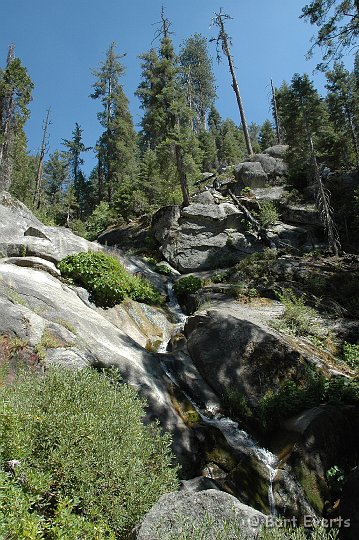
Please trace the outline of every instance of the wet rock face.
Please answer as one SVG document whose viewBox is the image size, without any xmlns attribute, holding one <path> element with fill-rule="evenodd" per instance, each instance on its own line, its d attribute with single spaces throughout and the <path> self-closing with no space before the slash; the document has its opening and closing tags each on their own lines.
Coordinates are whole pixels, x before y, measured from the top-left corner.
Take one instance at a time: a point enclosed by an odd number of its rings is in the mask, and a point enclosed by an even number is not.
<svg viewBox="0 0 359 540">
<path fill-rule="evenodd" d="M 225 521 L 238 524 L 244 536 L 255 537 L 256 532 L 265 521 L 265 515 L 244 504 L 240 503 L 236 498 L 226 493 L 213 489 L 196 492 L 183 491 L 178 493 L 164 494 L 145 517 L 136 536 L 137 540 L 157 540 L 169 534 L 181 536 L 185 532 L 190 532 L 189 526 L 194 525 L 198 527 L 207 523 L 206 534 L 206 540 L 215 540 L 218 536 L 212 527 L 208 527 L 208 520 L 212 521 L 217 528 L 217 532 Z"/>
<path fill-rule="evenodd" d="M 264 247 L 252 233 L 245 231 L 243 223 L 243 214 L 233 205 L 229 203 L 213 204 L 193 203 L 181 210 L 178 206 L 167 207 L 160 210 L 153 216 L 152 230 L 156 239 L 161 245 L 160 250 L 168 262 L 182 272 L 188 272 L 216 268 L 229 261 L 233 263 L 255 251 L 261 251 Z"/>
</svg>

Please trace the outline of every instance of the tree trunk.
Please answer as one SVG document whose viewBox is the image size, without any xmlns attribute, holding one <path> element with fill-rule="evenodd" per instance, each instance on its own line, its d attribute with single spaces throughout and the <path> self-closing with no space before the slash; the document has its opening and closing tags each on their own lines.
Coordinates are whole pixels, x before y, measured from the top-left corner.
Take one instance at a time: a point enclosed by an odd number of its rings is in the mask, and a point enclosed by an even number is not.
<svg viewBox="0 0 359 540">
<path fill-rule="evenodd" d="M 272 78 L 271 80 L 272 100 L 273 110 L 273 114 L 275 122 L 277 141 L 278 144 L 281 144 L 281 140 L 279 122 L 278 112 L 276 98 L 273 82 Z"/>
<path fill-rule="evenodd" d="M 182 150 L 179 144 L 176 144 L 175 146 L 176 164 L 182 192 L 183 202 L 184 207 L 189 205 L 190 203 L 189 193 L 186 174 L 184 165 L 183 160 Z"/>
<path fill-rule="evenodd" d="M 41 186 L 42 176 L 43 162 L 46 151 L 47 145 L 47 131 L 49 124 L 50 107 L 47 111 L 46 117 L 43 126 L 43 135 L 40 153 L 35 184 L 35 191 L 33 199 L 33 203 L 34 207 L 38 209 L 40 207 L 41 199 Z"/>
<path fill-rule="evenodd" d="M 245 220 L 252 226 L 258 235 L 258 239 L 262 241 L 266 246 L 272 249 L 276 247 L 272 242 L 268 236 L 267 230 L 263 227 L 260 224 L 253 216 L 249 210 L 243 205 L 233 193 L 229 188 L 228 192 L 233 201 L 238 208 L 243 212 Z"/>
<path fill-rule="evenodd" d="M 243 104 L 238 85 L 234 68 L 233 61 L 231 56 L 226 32 L 224 26 L 223 19 L 220 14 L 217 18 L 220 29 L 220 38 L 222 42 L 223 46 L 223 50 L 227 58 L 230 71 L 232 78 L 232 87 L 235 93 L 240 114 L 241 121 L 243 130 L 248 154 L 252 156 L 254 152 L 253 151 L 244 110 Z"/>
</svg>

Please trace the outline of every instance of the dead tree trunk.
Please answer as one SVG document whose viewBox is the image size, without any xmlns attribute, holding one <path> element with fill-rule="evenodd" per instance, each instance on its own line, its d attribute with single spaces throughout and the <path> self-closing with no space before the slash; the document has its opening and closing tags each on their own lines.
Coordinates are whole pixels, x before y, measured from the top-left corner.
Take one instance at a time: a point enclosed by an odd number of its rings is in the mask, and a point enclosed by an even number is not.
<svg viewBox="0 0 359 540">
<path fill-rule="evenodd" d="M 35 183 L 35 191 L 33 199 L 33 206 L 38 209 L 40 207 L 41 199 L 41 189 L 42 175 L 43 163 L 44 159 L 47 149 L 47 132 L 50 121 L 49 120 L 50 112 L 50 108 L 48 108 L 46 116 L 43 125 L 43 135 L 39 158 L 38 166 L 37 171 Z"/>
<path fill-rule="evenodd" d="M 324 186 L 321 173 L 317 162 L 313 140 L 308 125 L 306 125 L 310 154 L 313 167 L 315 181 L 317 188 L 316 203 L 319 213 L 320 218 L 323 224 L 327 237 L 329 250 L 336 256 L 338 256 L 341 246 L 339 236 L 333 217 L 333 210 L 330 204 L 330 191 Z"/>
<path fill-rule="evenodd" d="M 281 138 L 279 120 L 275 91 L 273 83 L 273 80 L 271 79 L 272 101 L 273 115 L 275 123 L 277 142 L 279 144 L 281 144 Z"/>
<path fill-rule="evenodd" d="M 12 138 L 11 125 L 14 118 L 14 107 L 15 103 L 14 98 L 14 89 L 10 88 L 6 96 L 4 96 L 1 106 L 3 116 L 0 119 L 0 131 L 2 139 L 0 146 L 0 173 L 3 178 L 1 188 L 6 190 L 10 188 L 12 164 L 9 162 L 10 156 Z M 10 45 L 9 48 L 7 58 L 6 68 L 8 68 L 14 57 L 14 45 Z"/>
<path fill-rule="evenodd" d="M 239 200 L 233 193 L 229 188 L 228 192 L 234 203 L 244 215 L 245 220 L 251 225 L 257 234 L 259 240 L 263 242 L 267 247 L 271 248 L 275 248 L 275 246 L 269 237 L 266 229 L 260 225 L 260 223 L 255 219 L 251 213 Z"/>
<path fill-rule="evenodd" d="M 183 206 L 188 206 L 190 203 L 189 193 L 187 179 L 183 158 L 182 150 L 178 142 L 175 146 L 176 165 L 181 187 L 182 194 L 183 200 Z"/>
<path fill-rule="evenodd" d="M 236 76 L 230 49 L 230 39 L 225 30 L 224 23 L 224 19 L 230 19 L 229 15 L 223 14 L 220 10 L 220 14 L 215 14 L 214 22 L 219 28 L 219 34 L 216 40 L 217 44 L 221 43 L 221 47 L 223 52 L 227 58 L 230 72 L 232 79 L 232 87 L 235 93 L 240 115 L 243 132 L 247 149 L 249 156 L 253 156 L 253 151 L 249 133 L 242 100 Z"/>
</svg>

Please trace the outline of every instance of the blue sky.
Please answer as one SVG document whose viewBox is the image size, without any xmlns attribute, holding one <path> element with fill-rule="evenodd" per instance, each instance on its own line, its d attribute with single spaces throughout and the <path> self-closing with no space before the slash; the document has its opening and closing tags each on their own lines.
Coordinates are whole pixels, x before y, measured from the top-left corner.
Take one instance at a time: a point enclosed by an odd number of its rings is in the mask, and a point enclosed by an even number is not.
<svg viewBox="0 0 359 540">
<path fill-rule="evenodd" d="M 134 93 L 140 81 L 140 60 L 136 57 L 151 47 L 162 4 L 164 4 L 167 16 L 172 21 L 173 39 L 176 47 L 196 31 L 209 38 L 214 35 L 216 29 L 210 28 L 211 16 L 221 7 L 234 18 L 226 26 L 233 40 L 233 54 L 248 121 L 261 123 L 270 116 L 270 77 L 278 87 L 283 80 L 289 81 L 295 72 L 312 74 L 317 59 L 304 60 L 314 28 L 298 18 L 306 0 L 100 0 L 1 0 L 2 27 L 0 37 L 0 51 L 1 65 L 5 64 L 8 44 L 16 43 L 16 54 L 27 68 L 35 86 L 31 108 L 31 117 L 26 128 L 30 151 L 36 152 L 40 144 L 42 122 L 47 108 L 51 106 L 50 151 L 61 148 L 61 139 L 70 137 L 76 121 L 83 127 L 84 143 L 93 147 L 101 131 L 96 116 L 99 104 L 89 98 L 93 81 L 91 70 L 101 62 L 110 43 L 116 41 L 119 52 L 126 52 L 126 72 L 123 83 L 136 125 L 140 122 L 141 114 L 138 101 Z M 215 58 L 215 44 L 209 44 L 210 51 L 213 55 L 218 94 L 217 107 L 223 117 L 229 117 L 239 124 L 238 114 L 226 64 L 217 65 Z M 313 77 L 318 88 L 323 90 L 323 76 L 318 74 Z M 90 152 L 85 163 L 87 172 L 95 162 Z"/>
</svg>

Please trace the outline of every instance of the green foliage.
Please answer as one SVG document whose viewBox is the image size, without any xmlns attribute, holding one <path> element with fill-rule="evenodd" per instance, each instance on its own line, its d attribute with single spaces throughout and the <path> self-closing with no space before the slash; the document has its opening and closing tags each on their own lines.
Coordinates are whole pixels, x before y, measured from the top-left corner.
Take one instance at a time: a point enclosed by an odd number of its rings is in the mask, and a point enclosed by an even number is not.
<svg viewBox="0 0 359 540">
<path fill-rule="evenodd" d="M 272 275 L 271 270 L 271 266 L 276 262 L 278 255 L 276 250 L 266 248 L 263 252 L 256 252 L 246 257 L 237 264 L 235 268 L 238 274 L 239 278 L 246 282 L 250 281 L 257 282 L 259 281 L 263 284 L 267 284 L 271 279 Z"/>
<path fill-rule="evenodd" d="M 261 225 L 265 228 L 276 223 L 279 219 L 279 214 L 277 209 L 274 203 L 270 201 L 266 201 L 268 202 L 261 203 L 259 212 L 255 215 Z"/>
<path fill-rule="evenodd" d="M 308 56 L 311 57 L 315 48 L 319 46 L 323 54 L 323 61 L 317 65 L 317 69 L 324 70 L 333 59 L 340 59 L 347 51 L 350 52 L 356 48 L 356 43 L 359 32 L 359 26 L 358 22 L 359 12 L 359 6 L 357 0 L 311 0 L 302 10 L 302 17 L 318 28 L 318 32 L 313 40 L 313 44 L 309 50 Z"/>
<path fill-rule="evenodd" d="M 223 403 L 226 408 L 228 408 L 230 416 L 233 417 L 233 416 L 240 419 L 247 419 L 253 417 L 253 412 L 245 395 L 237 388 L 233 388 L 229 387 L 226 391 L 223 397 Z"/>
<path fill-rule="evenodd" d="M 229 273 L 225 271 L 223 272 L 217 272 L 212 275 L 210 279 L 211 279 L 212 282 L 216 284 L 221 283 L 228 281 L 229 275 Z"/>
<path fill-rule="evenodd" d="M 274 426 L 281 420 L 297 413 L 302 409 L 313 407 L 323 401 L 325 396 L 325 380 L 321 375 L 308 371 L 307 377 L 301 384 L 291 379 L 283 381 L 276 391 L 272 390 L 267 391 L 260 399 L 258 409 L 258 413 L 260 420 L 264 427 L 269 428 Z"/>
<path fill-rule="evenodd" d="M 77 284 L 86 288 L 91 294 L 94 301 L 103 306 L 112 306 L 121 302 L 127 297 L 140 302 L 151 303 L 160 303 L 161 299 L 160 295 L 148 281 L 140 277 L 130 275 L 117 259 L 106 254 L 98 252 L 84 252 L 74 255 L 67 256 L 59 264 L 59 268 L 63 276 L 71 279 Z"/>
<path fill-rule="evenodd" d="M 203 280 L 197 276 L 190 275 L 179 279 L 174 284 L 173 288 L 176 295 L 180 297 L 189 294 L 193 294 L 203 287 Z"/>
<path fill-rule="evenodd" d="M 105 200 L 112 206 L 120 189 L 124 188 L 124 183 L 128 186 L 128 182 L 137 176 L 137 136 L 135 132 L 127 98 L 120 83 L 120 79 L 124 73 L 124 67 L 120 61 L 121 56 L 116 53 L 116 44 L 112 42 L 106 53 L 106 58 L 93 73 L 96 79 L 93 88 L 92 98 L 101 101 L 102 110 L 98 114 L 99 121 L 104 130 L 97 143 L 96 149 L 99 163 L 98 167 L 101 180 L 99 187 L 99 202 Z M 124 196 L 122 192 L 120 199 Z"/>
<path fill-rule="evenodd" d="M 274 427 L 282 420 L 300 412 L 301 410 L 313 407 L 323 403 L 330 403 L 336 405 L 354 405 L 359 403 L 359 386 L 357 381 L 338 376 L 326 380 L 322 374 L 308 369 L 304 378 L 301 382 L 296 381 L 289 379 L 282 382 L 277 390 L 269 390 L 261 397 L 258 407 L 258 414 L 262 424 L 266 428 Z"/>
<path fill-rule="evenodd" d="M 347 342 L 344 342 L 343 347 L 343 359 L 346 364 L 353 369 L 358 369 L 359 367 L 359 344 L 351 344 Z"/>
<path fill-rule="evenodd" d="M 187 39 L 182 46 L 179 58 L 180 64 L 180 76 L 182 88 L 184 88 L 191 108 L 195 115 L 193 121 L 193 127 L 196 132 L 201 129 L 205 130 L 206 126 L 206 116 L 216 97 L 215 82 L 211 58 L 209 57 L 208 50 L 207 39 L 203 36 L 197 33 Z"/>
<path fill-rule="evenodd" d="M 90 216 L 86 224 L 87 236 L 88 240 L 96 240 L 97 238 L 107 227 L 115 222 L 115 216 L 113 211 L 110 207 L 108 203 L 103 201 L 97 206 Z"/>
<path fill-rule="evenodd" d="M 340 490 L 343 486 L 345 477 L 344 472 L 341 468 L 336 465 L 335 465 L 326 471 L 326 477 L 329 484 L 332 488 Z"/>
<path fill-rule="evenodd" d="M 315 320 L 317 315 L 315 310 L 306 305 L 305 299 L 305 295 L 300 296 L 296 296 L 292 290 L 286 290 L 281 293 L 277 293 L 281 302 L 284 304 L 284 313 L 280 316 L 279 321 L 280 321 L 279 326 L 289 331 L 295 335 L 306 335 L 308 334 L 319 335 L 319 328 L 318 324 Z"/>
<path fill-rule="evenodd" d="M 63 369 L 50 369 L 44 377 L 26 374 L 11 387 L 0 387 L 0 411 L 1 461 L 20 460 L 12 475 L 0 471 L 0 537 L 15 540 L 48 538 L 73 540 L 84 539 L 127 538 L 127 534 L 163 493 L 177 489 L 176 470 L 171 467 L 170 438 L 161 434 L 156 424 L 144 426 L 141 421 L 144 414 L 144 403 L 132 388 L 120 383 L 118 376 L 114 371 L 108 377 L 93 370 L 74 371 Z"/>
<path fill-rule="evenodd" d="M 260 149 L 263 151 L 277 143 L 276 139 L 272 124 L 269 120 L 265 120 L 261 128 L 259 135 L 259 141 Z"/>
<path fill-rule="evenodd" d="M 256 533 L 252 532 L 248 533 L 243 532 L 243 525 L 240 519 L 228 519 L 216 520 L 208 514 L 201 518 L 194 520 L 183 515 L 178 514 L 174 516 L 175 522 L 180 524 L 180 532 L 169 532 L 164 530 L 160 523 L 154 537 L 159 540 L 206 540 L 210 538 L 213 540 L 251 540 L 255 537 L 258 540 L 336 540 L 338 537 L 338 530 L 334 529 L 329 529 L 324 526 L 315 524 L 313 519 L 313 526 L 309 532 L 307 528 L 290 526 L 278 519 L 273 518 L 273 524 L 266 527 L 259 528 Z M 247 523 L 245 528 L 247 531 Z"/>
</svg>

